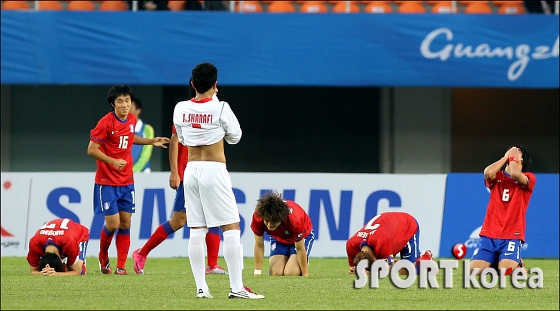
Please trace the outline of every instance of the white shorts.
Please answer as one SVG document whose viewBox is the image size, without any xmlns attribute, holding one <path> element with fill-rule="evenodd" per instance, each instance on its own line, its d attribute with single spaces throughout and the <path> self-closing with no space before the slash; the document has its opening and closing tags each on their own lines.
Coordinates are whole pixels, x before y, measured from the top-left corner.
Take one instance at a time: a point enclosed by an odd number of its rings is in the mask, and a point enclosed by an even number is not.
<svg viewBox="0 0 560 311">
<path fill-rule="evenodd" d="M 240 222 L 239 212 L 233 191 L 230 177 L 225 163 L 206 161 L 194 161 L 188 162 L 185 170 L 183 183 L 184 187 L 186 214 L 188 227 L 218 227 L 224 225 Z"/>
</svg>

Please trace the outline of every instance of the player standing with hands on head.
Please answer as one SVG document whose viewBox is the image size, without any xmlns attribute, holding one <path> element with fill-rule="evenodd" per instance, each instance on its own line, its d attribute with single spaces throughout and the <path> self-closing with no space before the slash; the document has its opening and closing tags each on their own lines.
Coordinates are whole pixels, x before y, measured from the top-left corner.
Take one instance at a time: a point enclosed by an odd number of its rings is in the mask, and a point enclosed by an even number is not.
<svg viewBox="0 0 560 311">
<path fill-rule="evenodd" d="M 87 246 L 89 239 L 89 231 L 86 227 L 67 218 L 50 220 L 36 231 L 35 235 L 29 240 L 29 250 L 26 258 L 30 266 L 31 275 L 56 276 L 86 275 L 86 258 Z"/>
<path fill-rule="evenodd" d="M 484 178 L 485 184 L 490 190 L 490 197 L 485 218 L 480 233 L 480 240 L 471 258 L 469 270 L 478 269 L 477 275 L 481 273 L 483 269 L 490 267 L 505 269 L 505 274 L 509 275 L 518 267 L 525 268 L 521 256 L 521 247 L 525 240 L 526 213 L 532 193 L 536 183 L 536 176 L 528 171 L 531 163 L 531 157 L 527 149 L 521 146 L 511 146 L 499 160 L 486 167 L 484 171 Z"/>
<path fill-rule="evenodd" d="M 172 126 L 172 134 L 169 146 L 169 157 L 170 171 L 169 184 L 171 188 L 176 190 L 176 194 L 173 207 L 173 213 L 171 219 L 159 225 L 154 232 L 142 247 L 134 251 L 132 255 L 134 265 L 134 269 L 137 274 L 144 274 L 144 269 L 148 254 L 172 234 L 185 226 L 187 219 L 185 204 L 183 181 L 184 172 L 188 158 L 188 147 L 179 143 L 175 126 Z M 208 259 L 208 266 L 206 269 L 206 274 L 228 274 L 225 270 L 218 265 L 218 257 L 220 242 L 220 228 L 209 228 L 206 236 L 206 240 Z M 190 94 L 193 99 L 196 95 L 196 91 L 189 85 Z M 215 93 L 212 99 L 218 100 Z"/>
<path fill-rule="evenodd" d="M 217 91 L 217 68 L 211 63 L 199 63 L 192 71 L 192 84 L 197 96 L 189 101 L 178 102 L 174 110 L 173 119 L 179 142 L 188 147 L 188 160 L 183 179 L 187 220 L 187 224 L 190 228 L 190 235 L 188 251 L 192 270 L 197 288 L 197 298 L 213 298 L 206 282 L 204 255 L 204 242 L 209 227 L 222 227 L 224 240 L 223 244 L 224 258 L 228 267 L 230 286 L 229 298 L 260 299 L 265 297 L 255 293 L 243 285 L 242 275 L 243 263 L 243 247 L 240 241 L 240 218 L 232 188 L 232 184 L 226 166 L 224 147 L 224 140 L 231 144 L 237 144 L 241 138 L 242 133 L 238 120 L 227 102 L 214 100 L 213 96 Z"/>
<path fill-rule="evenodd" d="M 276 192 L 266 192 L 259 200 L 252 218 L 251 228 L 254 234 L 255 239 L 254 254 L 254 264 L 255 268 L 254 275 L 260 275 L 264 256 L 264 232 L 268 233 L 270 237 L 271 248 L 269 260 L 269 274 L 273 276 L 309 276 L 308 261 L 314 238 L 311 219 L 301 206 L 294 202 L 289 200 L 283 200 L 280 194 Z"/>
<path fill-rule="evenodd" d="M 131 148 L 133 144 L 160 146 L 160 147 L 167 148 L 164 144 L 169 143 L 169 138 L 162 137 L 146 138 L 135 135 L 136 117 L 130 113 L 131 105 L 131 99 L 133 95 L 132 89 L 126 85 L 116 85 L 111 87 L 107 95 L 107 100 L 113 110 L 99 120 L 95 128 L 90 131 L 90 140 L 87 151 L 88 155 L 96 159 L 97 168 L 96 172 L 93 198 L 94 214 L 104 214 L 105 224 L 101 231 L 99 259 L 100 269 L 103 274 L 111 274 L 112 270 L 109 262 L 108 249 L 116 231 L 117 263 L 115 274 L 126 275 L 125 265 L 130 245 L 130 227 L 132 215 L 135 211 L 133 165 Z"/>
</svg>

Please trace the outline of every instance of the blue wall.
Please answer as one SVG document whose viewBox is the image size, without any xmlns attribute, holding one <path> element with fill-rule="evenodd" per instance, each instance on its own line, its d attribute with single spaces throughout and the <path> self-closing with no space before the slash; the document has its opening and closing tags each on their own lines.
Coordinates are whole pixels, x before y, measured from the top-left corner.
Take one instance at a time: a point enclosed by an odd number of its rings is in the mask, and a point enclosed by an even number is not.
<svg viewBox="0 0 560 311">
<path fill-rule="evenodd" d="M 120 83 L 154 85 L 184 85 L 189 79 L 191 69 L 199 62 L 208 61 L 216 64 L 220 70 L 219 85 L 318 86 L 410 86 L 555 88 L 559 87 L 558 38 L 558 16 L 537 14 L 516 15 L 420 14 L 233 14 L 229 12 L 37 12 L 1 11 L 1 84 L 67 84 L 92 85 Z"/>
</svg>

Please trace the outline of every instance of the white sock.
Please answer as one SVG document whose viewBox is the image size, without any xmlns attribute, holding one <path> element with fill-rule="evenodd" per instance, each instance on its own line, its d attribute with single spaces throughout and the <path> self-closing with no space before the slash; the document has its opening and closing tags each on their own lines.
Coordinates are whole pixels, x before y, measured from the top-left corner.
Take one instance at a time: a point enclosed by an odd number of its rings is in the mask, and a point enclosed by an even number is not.
<svg viewBox="0 0 560 311">
<path fill-rule="evenodd" d="M 206 282 L 205 267 L 205 252 L 204 250 L 205 238 L 208 231 L 205 227 L 200 229 L 190 229 L 190 236 L 188 248 L 188 252 L 190 261 L 191 269 L 193 273 L 195 280 L 197 291 L 201 289 L 205 292 L 209 292 L 208 286 Z"/>
<path fill-rule="evenodd" d="M 242 246 L 240 242 L 240 230 L 229 230 L 223 232 L 224 241 L 223 244 L 224 258 L 228 267 L 228 271 L 230 282 L 230 287 L 233 292 L 240 292 L 243 288 L 242 274 L 243 262 Z"/>
</svg>

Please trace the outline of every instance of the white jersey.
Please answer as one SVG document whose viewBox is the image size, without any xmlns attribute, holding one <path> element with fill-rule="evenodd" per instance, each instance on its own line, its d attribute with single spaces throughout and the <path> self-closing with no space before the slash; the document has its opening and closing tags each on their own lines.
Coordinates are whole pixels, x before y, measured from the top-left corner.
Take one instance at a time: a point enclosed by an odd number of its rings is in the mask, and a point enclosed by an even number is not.
<svg viewBox="0 0 560 311">
<path fill-rule="evenodd" d="M 240 125 L 235 115 L 227 102 L 217 100 L 217 98 L 205 98 L 200 100 L 193 99 L 179 102 L 175 107 L 173 117 L 173 123 L 176 129 L 179 142 L 187 146 L 196 146 L 211 145 L 223 139 L 230 144 L 234 144 L 238 143 L 242 135 Z"/>
</svg>

